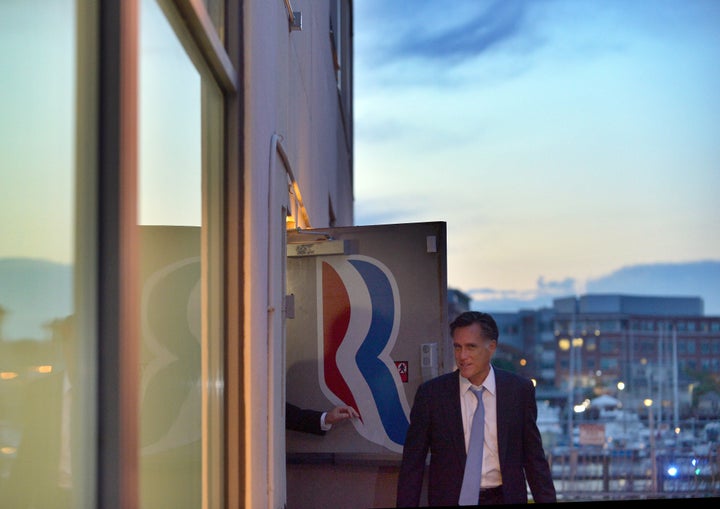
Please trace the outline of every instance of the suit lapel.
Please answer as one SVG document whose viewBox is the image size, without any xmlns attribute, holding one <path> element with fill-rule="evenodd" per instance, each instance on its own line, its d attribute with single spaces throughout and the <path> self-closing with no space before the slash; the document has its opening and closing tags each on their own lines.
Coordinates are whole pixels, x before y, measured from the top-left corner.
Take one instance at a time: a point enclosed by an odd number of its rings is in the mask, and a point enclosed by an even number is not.
<svg viewBox="0 0 720 509">
<path fill-rule="evenodd" d="M 511 423 L 511 417 L 512 413 L 507 411 L 506 407 L 509 402 L 507 397 L 504 397 L 504 390 L 510 382 L 505 378 L 505 374 L 500 369 L 494 368 L 496 381 L 496 417 L 497 427 L 498 455 L 502 465 L 507 449 L 507 443 L 509 432 L 513 425 L 517 426 L 517 423 Z"/>
<path fill-rule="evenodd" d="M 443 409 L 444 413 L 447 417 L 447 428 L 452 439 L 452 446 L 457 452 L 457 457 L 463 458 L 463 466 L 466 455 L 465 442 L 459 388 L 459 371 L 455 371 L 452 377 L 449 377 L 447 387 L 445 392 L 447 396 L 443 405 Z"/>
</svg>

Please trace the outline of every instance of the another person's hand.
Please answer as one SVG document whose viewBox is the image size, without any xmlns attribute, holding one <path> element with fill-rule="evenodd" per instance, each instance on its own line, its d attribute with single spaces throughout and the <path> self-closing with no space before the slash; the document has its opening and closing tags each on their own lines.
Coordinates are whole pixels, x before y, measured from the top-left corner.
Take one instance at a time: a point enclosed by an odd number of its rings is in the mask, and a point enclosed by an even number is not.
<svg viewBox="0 0 720 509">
<path fill-rule="evenodd" d="M 358 418 L 360 416 L 357 412 L 353 407 L 347 406 L 337 406 L 331 410 L 326 413 L 325 420 L 325 424 L 331 425 L 350 419 Z"/>
</svg>

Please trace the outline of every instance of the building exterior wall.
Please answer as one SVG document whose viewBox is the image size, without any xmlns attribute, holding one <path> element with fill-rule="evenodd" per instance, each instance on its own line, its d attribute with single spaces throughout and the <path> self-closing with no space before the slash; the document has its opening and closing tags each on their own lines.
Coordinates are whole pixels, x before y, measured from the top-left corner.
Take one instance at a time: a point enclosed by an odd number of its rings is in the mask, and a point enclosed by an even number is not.
<svg viewBox="0 0 720 509">
<path fill-rule="evenodd" d="M 292 213 L 296 226 L 319 228 L 335 225 L 353 225 L 352 187 L 352 145 L 351 102 L 341 100 L 351 94 L 350 81 L 340 91 L 336 78 L 330 35 L 330 19 L 340 4 L 346 25 L 338 28 L 344 36 L 343 47 L 351 48 L 351 2 L 292 1 L 292 10 L 302 14 L 302 30 L 289 30 L 286 2 L 245 1 L 243 14 L 245 94 L 245 216 L 244 223 L 246 254 L 244 265 L 246 314 L 244 337 L 245 373 L 246 471 L 248 475 L 246 502 L 248 507 L 282 507 L 285 503 L 284 388 L 284 264 L 285 213 Z M 287 185 L 293 178 L 301 194 L 288 194 Z M 351 53 L 344 55 L 349 68 Z"/>
</svg>

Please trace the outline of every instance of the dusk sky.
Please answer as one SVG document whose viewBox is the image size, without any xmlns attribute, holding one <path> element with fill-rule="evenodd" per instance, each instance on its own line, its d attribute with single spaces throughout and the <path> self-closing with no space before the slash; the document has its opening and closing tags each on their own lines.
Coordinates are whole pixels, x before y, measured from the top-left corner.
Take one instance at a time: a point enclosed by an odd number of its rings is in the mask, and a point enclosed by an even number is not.
<svg viewBox="0 0 720 509">
<path fill-rule="evenodd" d="M 627 267 L 720 261 L 720 4 L 718 0 L 504 0 L 404 1 L 364 0 L 355 3 L 355 222 L 359 225 L 436 221 L 448 222 L 448 284 L 479 300 L 506 297 L 531 300 L 539 295 L 583 294 L 590 283 Z"/>
<path fill-rule="evenodd" d="M 720 312 L 720 0 L 391 0 L 354 1 L 355 225 L 444 221 L 448 229 L 448 284 L 471 295 L 479 303 L 503 300 L 530 304 L 595 289 L 640 293 L 652 290 L 646 268 L 663 271 L 665 284 L 655 291 L 704 296 L 707 314 Z M 13 176 L 0 189 L 3 216 L 18 219 L 3 222 L 0 258 L 30 257 L 67 264 L 73 257 L 74 37 L 72 2 L 61 0 L 38 12 L 23 2 L 0 3 L 0 46 L 14 50 L 0 53 L 0 63 L 12 79 L 0 80 L 5 109 L 0 127 L 1 174 Z M 146 42 L 154 43 L 168 28 L 154 24 L 155 2 L 142 2 Z M 144 77 L 172 75 L 161 62 L 143 61 Z M 176 123 L 172 136 L 197 136 L 190 123 Z M 141 217 L 149 224 L 168 222 L 164 217 L 151 217 L 141 196 Z M 40 93 L 46 76 L 53 76 L 52 93 Z M 152 154 L 140 151 L 144 167 L 165 165 L 145 158 Z M 691 266 L 697 284 L 687 285 L 686 266 Z M 177 170 L 177 154 L 169 153 L 167 166 Z M 149 91 L 141 97 L 144 106 L 157 102 Z M 39 35 L 29 42 L 24 34 L 31 28 Z M 190 79 L 172 78 L 196 87 L 189 69 Z M 142 175 L 144 187 L 152 189 L 153 182 Z"/>
</svg>

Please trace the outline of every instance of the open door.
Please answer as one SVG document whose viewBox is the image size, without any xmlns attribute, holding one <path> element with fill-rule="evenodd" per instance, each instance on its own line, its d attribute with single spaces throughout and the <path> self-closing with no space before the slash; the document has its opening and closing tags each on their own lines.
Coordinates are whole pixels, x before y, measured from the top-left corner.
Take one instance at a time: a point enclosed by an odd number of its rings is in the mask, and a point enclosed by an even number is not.
<svg viewBox="0 0 720 509">
<path fill-rule="evenodd" d="M 361 416 L 357 421 L 340 424 L 323 436 L 289 431 L 287 435 L 288 471 L 288 508 L 307 507 L 388 507 L 394 505 L 395 483 L 393 479 L 399 466 L 413 398 L 421 382 L 453 368 L 447 323 L 446 226 L 444 222 L 431 222 L 292 231 L 288 233 L 287 287 L 288 305 L 286 356 L 286 397 L 289 402 L 304 408 L 328 410 L 338 405 L 352 405 Z"/>
</svg>

